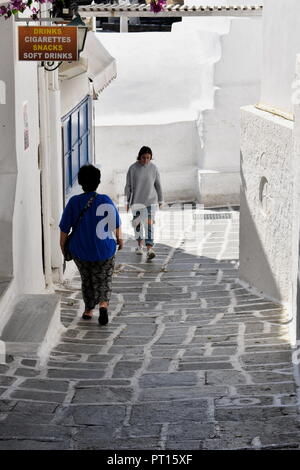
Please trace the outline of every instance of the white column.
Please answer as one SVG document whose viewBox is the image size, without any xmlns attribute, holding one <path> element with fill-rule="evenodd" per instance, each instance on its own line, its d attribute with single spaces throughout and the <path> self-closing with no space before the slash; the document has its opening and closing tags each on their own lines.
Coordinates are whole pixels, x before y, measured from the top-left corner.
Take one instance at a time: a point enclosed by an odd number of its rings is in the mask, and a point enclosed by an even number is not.
<svg viewBox="0 0 300 470">
<path fill-rule="evenodd" d="M 42 187 L 42 212 L 43 216 L 42 221 L 43 226 L 44 248 L 44 259 L 45 279 L 47 288 L 53 289 L 51 263 L 51 234 L 50 230 L 51 216 L 51 196 L 50 191 L 51 181 L 49 145 L 49 131 L 50 127 L 49 122 L 49 107 L 48 84 L 48 79 L 47 72 L 41 65 L 38 69 L 39 93 L 40 132 L 40 155 L 41 165 Z"/>
<path fill-rule="evenodd" d="M 128 17 L 126 16 L 121 16 L 120 19 L 120 32 L 128 32 Z"/>
<path fill-rule="evenodd" d="M 58 78 L 58 69 L 52 72 L 48 72 L 49 86 L 49 121 L 48 146 L 51 154 L 50 163 L 50 174 L 51 180 L 50 189 L 51 211 L 50 225 L 51 229 L 51 265 L 53 277 L 56 281 L 62 280 L 63 276 L 62 263 L 62 256 L 59 243 L 60 231 L 58 226 L 63 209 L 63 180 L 62 169 L 63 165 L 62 158 L 61 120 L 60 92 Z"/>
</svg>

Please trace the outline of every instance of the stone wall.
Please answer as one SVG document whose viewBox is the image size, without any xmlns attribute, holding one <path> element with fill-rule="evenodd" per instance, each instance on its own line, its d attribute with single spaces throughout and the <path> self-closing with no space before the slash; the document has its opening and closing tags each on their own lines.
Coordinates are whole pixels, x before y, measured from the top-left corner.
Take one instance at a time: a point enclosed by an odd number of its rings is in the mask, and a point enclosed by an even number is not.
<svg viewBox="0 0 300 470">
<path fill-rule="evenodd" d="M 296 69 L 296 56 L 299 51 L 299 37 L 298 19 L 300 12 L 300 3 L 294 0 L 265 0 L 263 24 L 263 54 L 262 81 L 259 108 L 266 111 L 258 110 L 254 106 L 242 109 L 241 136 L 241 216 L 240 247 L 240 278 L 272 298 L 286 305 L 290 318 L 290 337 L 293 344 L 299 339 L 300 284 L 297 280 L 299 252 L 299 184 L 300 178 L 299 165 L 300 147 L 299 114 L 299 69 L 299 56 Z"/>
<path fill-rule="evenodd" d="M 296 275 L 294 261 L 296 253 L 293 251 L 294 239 L 297 234 L 294 230 L 294 182 L 293 167 L 294 163 L 293 134 L 293 122 L 249 106 L 242 109 L 241 116 L 241 185 L 240 228 L 240 266 L 239 275 L 241 279 L 272 299 L 276 300 L 286 305 L 292 318 L 293 314 L 293 290 Z"/>
</svg>

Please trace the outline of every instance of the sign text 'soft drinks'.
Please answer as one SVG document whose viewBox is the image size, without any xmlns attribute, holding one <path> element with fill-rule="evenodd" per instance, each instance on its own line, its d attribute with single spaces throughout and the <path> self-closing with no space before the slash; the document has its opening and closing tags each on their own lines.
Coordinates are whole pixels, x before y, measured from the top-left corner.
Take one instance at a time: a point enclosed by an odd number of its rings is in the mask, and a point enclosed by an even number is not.
<svg viewBox="0 0 300 470">
<path fill-rule="evenodd" d="M 74 61 L 78 60 L 77 37 L 77 26 L 51 27 L 43 27 L 19 26 L 19 60 L 24 61 Z"/>
</svg>

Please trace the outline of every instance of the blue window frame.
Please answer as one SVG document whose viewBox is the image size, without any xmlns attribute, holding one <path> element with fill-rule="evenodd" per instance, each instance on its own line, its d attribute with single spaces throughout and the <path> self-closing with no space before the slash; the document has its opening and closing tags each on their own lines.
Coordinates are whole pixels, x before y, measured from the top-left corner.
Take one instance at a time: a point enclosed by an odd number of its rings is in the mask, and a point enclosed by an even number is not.
<svg viewBox="0 0 300 470">
<path fill-rule="evenodd" d="M 67 193 L 74 185 L 76 181 L 79 168 L 83 165 L 91 162 L 91 112 L 92 102 L 91 97 L 88 96 L 69 113 L 62 118 L 62 132 L 63 154 L 64 181 L 65 193 Z"/>
</svg>

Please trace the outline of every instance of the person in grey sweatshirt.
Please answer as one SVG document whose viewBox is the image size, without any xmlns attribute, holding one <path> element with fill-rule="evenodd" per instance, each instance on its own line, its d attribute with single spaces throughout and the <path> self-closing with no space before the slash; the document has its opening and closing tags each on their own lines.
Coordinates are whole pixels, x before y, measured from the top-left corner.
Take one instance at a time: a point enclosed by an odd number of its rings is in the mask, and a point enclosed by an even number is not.
<svg viewBox="0 0 300 470">
<path fill-rule="evenodd" d="M 163 197 L 159 173 L 157 168 L 152 161 L 152 151 L 149 147 L 143 146 L 140 150 L 136 162 L 129 167 L 126 179 L 125 194 L 127 201 L 127 213 L 131 207 L 133 215 L 133 219 L 132 223 L 135 230 L 135 235 L 138 245 L 136 249 L 136 254 L 143 255 L 144 238 L 147 251 L 147 257 L 149 260 L 155 257 L 155 253 L 153 249 L 154 243 L 154 234 L 155 212 L 158 203 L 160 208 L 163 203 Z"/>
</svg>

